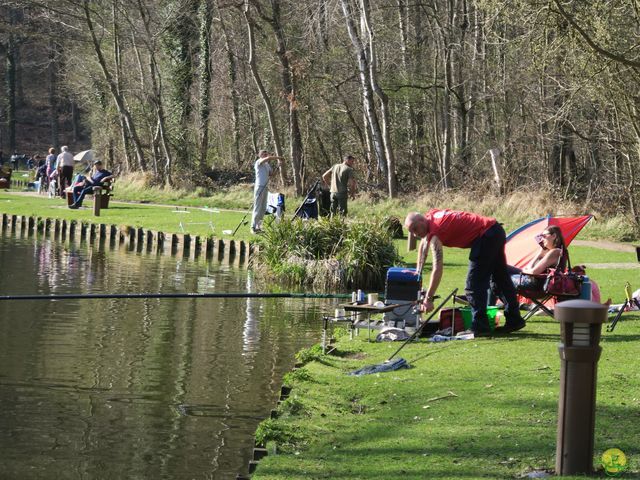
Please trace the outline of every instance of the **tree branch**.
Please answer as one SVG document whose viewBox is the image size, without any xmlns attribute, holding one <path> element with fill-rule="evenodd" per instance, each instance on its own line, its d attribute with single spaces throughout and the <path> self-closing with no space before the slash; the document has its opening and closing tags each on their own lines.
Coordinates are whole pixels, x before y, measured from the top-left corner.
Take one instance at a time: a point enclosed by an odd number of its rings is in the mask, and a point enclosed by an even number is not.
<svg viewBox="0 0 640 480">
<path fill-rule="evenodd" d="M 621 64 L 635 68 L 640 68 L 640 62 L 630 60 L 618 54 L 609 51 L 597 44 L 587 33 L 583 28 L 578 25 L 574 18 L 565 11 L 560 2 L 560 0 L 554 0 L 554 2 L 558 8 L 560 13 L 583 38 L 592 49 L 601 55 L 602 55 Z"/>
</svg>

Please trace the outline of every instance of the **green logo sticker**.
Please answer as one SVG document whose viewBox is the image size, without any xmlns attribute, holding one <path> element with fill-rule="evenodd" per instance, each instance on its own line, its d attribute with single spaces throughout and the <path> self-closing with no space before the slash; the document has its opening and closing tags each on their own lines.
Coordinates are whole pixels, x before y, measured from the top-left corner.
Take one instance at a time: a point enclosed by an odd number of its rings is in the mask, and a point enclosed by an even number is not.
<svg viewBox="0 0 640 480">
<path fill-rule="evenodd" d="M 614 477 L 622 474 L 628 468 L 626 455 L 618 448 L 607 449 L 602 455 L 601 462 L 606 475 Z"/>
</svg>

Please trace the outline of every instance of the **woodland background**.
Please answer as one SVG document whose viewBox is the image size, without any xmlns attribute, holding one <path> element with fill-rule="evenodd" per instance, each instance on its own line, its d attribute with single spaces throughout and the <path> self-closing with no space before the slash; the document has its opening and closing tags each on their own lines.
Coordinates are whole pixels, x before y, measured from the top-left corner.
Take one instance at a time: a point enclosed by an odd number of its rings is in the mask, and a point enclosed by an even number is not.
<svg viewBox="0 0 640 480">
<path fill-rule="evenodd" d="M 92 0 L 0 1 L 0 72 L 4 81 L 0 102 L 0 150 L 43 154 L 48 147 L 68 144 L 75 152 L 91 146 L 119 173 L 144 172 L 150 184 L 172 186 L 203 184 L 226 174 L 249 177 L 256 152 L 265 146 L 288 158 L 280 179 L 300 194 L 327 168 L 347 153 L 356 154 L 362 187 L 392 197 L 424 191 L 510 192 L 519 189 L 551 191 L 560 201 L 576 200 L 613 214 L 626 213 L 640 229 L 637 178 L 640 167 L 640 1 L 634 0 Z"/>
</svg>

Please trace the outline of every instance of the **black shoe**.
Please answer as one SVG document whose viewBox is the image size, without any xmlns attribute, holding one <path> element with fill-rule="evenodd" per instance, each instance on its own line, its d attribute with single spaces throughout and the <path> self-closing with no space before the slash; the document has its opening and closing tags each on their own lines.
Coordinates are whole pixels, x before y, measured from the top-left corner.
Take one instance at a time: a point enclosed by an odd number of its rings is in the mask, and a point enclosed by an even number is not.
<svg viewBox="0 0 640 480">
<path fill-rule="evenodd" d="M 522 329 L 526 326 L 526 322 L 524 321 L 523 321 L 511 324 L 508 323 L 501 327 L 497 327 L 495 331 L 496 333 L 501 334 L 508 334 Z"/>
<path fill-rule="evenodd" d="M 492 334 L 491 330 L 473 330 L 474 336 L 474 337 L 478 338 L 479 337 L 490 337 Z"/>
<path fill-rule="evenodd" d="M 79 206 L 75 204 L 71 204 L 73 205 L 69 205 L 68 208 L 71 209 L 79 209 Z"/>
</svg>

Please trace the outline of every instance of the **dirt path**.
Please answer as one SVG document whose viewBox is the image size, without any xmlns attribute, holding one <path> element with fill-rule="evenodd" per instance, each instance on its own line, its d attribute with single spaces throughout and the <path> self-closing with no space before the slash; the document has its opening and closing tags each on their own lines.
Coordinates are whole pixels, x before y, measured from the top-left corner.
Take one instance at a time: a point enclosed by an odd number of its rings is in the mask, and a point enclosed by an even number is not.
<svg viewBox="0 0 640 480">
<path fill-rule="evenodd" d="M 640 263 L 585 263 L 586 268 L 599 269 L 640 269 Z"/>
<path fill-rule="evenodd" d="M 636 252 L 635 247 L 632 245 L 603 240 L 594 241 L 590 240 L 576 240 L 578 239 L 572 241 L 572 245 L 579 246 L 584 246 L 604 249 L 613 251 L 628 252 Z"/>
</svg>

